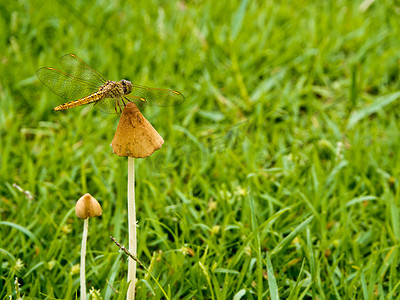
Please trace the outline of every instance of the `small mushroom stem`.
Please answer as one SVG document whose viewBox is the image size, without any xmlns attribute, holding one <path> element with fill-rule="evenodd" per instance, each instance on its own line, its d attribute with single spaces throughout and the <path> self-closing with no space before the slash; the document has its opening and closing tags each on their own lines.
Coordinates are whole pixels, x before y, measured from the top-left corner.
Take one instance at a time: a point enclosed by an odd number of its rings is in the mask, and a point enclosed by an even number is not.
<svg viewBox="0 0 400 300">
<path fill-rule="evenodd" d="M 131 255 L 137 256 L 137 247 L 136 224 L 135 199 L 135 187 L 134 164 L 134 158 L 128 156 L 128 215 L 129 237 L 129 251 L 133 254 Z M 128 268 L 128 278 L 127 278 L 129 285 L 127 296 L 127 300 L 131 300 L 135 299 L 135 293 L 136 271 L 136 261 L 132 259 L 129 259 Z"/>
<path fill-rule="evenodd" d="M 82 239 L 81 252 L 80 275 L 81 293 L 81 300 L 86 300 L 86 283 L 85 266 L 86 246 L 87 242 L 88 228 L 88 224 L 89 218 L 85 218 L 87 219 L 84 219 L 84 223 Z"/>
</svg>

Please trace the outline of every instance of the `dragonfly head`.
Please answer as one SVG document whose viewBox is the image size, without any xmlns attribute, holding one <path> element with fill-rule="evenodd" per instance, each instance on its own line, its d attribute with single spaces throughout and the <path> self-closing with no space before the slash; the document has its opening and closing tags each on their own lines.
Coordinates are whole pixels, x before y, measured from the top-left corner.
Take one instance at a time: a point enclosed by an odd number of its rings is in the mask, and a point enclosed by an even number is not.
<svg viewBox="0 0 400 300">
<path fill-rule="evenodd" d="M 124 79 L 120 81 L 121 84 L 125 95 L 131 93 L 133 86 L 131 82 L 127 80 L 124 80 Z"/>
</svg>

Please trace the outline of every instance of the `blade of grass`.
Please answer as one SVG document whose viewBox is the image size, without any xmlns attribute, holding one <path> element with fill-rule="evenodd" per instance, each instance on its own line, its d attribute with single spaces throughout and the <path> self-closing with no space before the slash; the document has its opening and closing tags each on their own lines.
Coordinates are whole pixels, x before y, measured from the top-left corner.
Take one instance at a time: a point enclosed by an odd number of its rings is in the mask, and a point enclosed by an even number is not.
<svg viewBox="0 0 400 300">
<path fill-rule="evenodd" d="M 280 299 L 279 296 L 278 288 L 275 277 L 274 273 L 273 268 L 270 257 L 269 252 L 267 252 L 267 267 L 268 281 L 271 299 L 273 300 L 277 300 Z"/>
<path fill-rule="evenodd" d="M 395 92 L 390 94 L 379 97 L 370 105 L 363 108 L 357 111 L 354 111 L 351 115 L 348 122 L 347 127 L 348 130 L 352 129 L 358 122 L 374 113 L 376 113 L 380 110 L 381 110 L 388 105 L 389 105 L 395 101 L 399 98 L 400 98 L 400 92 Z"/>
<path fill-rule="evenodd" d="M 312 216 L 308 218 L 299 225 L 287 236 L 278 243 L 271 252 L 271 256 L 273 256 L 277 254 L 283 250 L 302 230 L 304 230 L 313 219 L 314 217 Z"/>
</svg>

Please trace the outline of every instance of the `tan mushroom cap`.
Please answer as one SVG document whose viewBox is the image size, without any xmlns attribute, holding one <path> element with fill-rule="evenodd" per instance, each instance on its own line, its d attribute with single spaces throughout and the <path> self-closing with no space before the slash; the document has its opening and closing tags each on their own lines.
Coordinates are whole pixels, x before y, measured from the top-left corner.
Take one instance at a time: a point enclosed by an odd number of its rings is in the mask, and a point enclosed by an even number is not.
<svg viewBox="0 0 400 300">
<path fill-rule="evenodd" d="M 84 195 L 77 201 L 75 208 L 76 214 L 77 217 L 81 219 L 85 219 L 89 217 L 94 217 L 103 215 L 102 214 L 102 210 L 100 205 L 98 201 L 93 197 L 89 194 L 88 193 Z"/>
<path fill-rule="evenodd" d="M 111 145 L 114 153 L 120 156 L 127 156 L 137 158 L 141 158 L 148 157 L 161 147 L 164 142 L 163 138 L 158 133 L 154 128 L 145 118 L 134 103 L 128 103 L 123 110 L 118 126 Z"/>
</svg>

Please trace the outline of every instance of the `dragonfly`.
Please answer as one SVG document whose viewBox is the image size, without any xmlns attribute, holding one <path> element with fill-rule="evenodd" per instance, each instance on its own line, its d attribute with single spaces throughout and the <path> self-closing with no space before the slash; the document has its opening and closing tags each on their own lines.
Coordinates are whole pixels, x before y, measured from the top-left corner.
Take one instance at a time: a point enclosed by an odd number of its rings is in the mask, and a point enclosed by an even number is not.
<svg viewBox="0 0 400 300">
<path fill-rule="evenodd" d="M 140 110 L 143 110 L 147 104 L 158 106 L 174 106 L 182 103 L 186 99 L 180 92 L 173 90 L 157 88 L 151 88 L 144 86 L 135 84 L 125 79 L 118 81 L 107 80 L 102 74 L 91 67 L 74 54 L 66 54 L 60 58 L 60 64 L 64 72 L 52 67 L 44 67 L 37 70 L 36 74 L 39 80 L 55 94 L 71 101 L 60 105 L 54 108 L 55 111 L 65 110 L 82 105 L 93 103 L 95 108 L 106 113 L 115 113 L 120 114 L 128 102 L 132 102 L 136 104 Z"/>
</svg>

